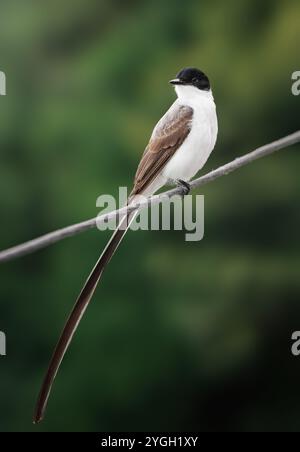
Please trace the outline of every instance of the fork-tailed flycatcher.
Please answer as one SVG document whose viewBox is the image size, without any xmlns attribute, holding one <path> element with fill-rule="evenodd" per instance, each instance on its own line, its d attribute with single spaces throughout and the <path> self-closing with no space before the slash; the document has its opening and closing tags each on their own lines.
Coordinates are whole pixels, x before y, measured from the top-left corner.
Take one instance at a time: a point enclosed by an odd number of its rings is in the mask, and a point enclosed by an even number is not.
<svg viewBox="0 0 300 452">
<path fill-rule="evenodd" d="M 163 186 L 172 181 L 185 187 L 188 192 L 189 188 L 188 181 L 204 166 L 216 143 L 218 128 L 216 109 L 208 77 L 198 69 L 192 68 L 185 68 L 178 73 L 175 79 L 169 82 L 175 86 L 177 98 L 170 108 L 157 124 L 154 129 L 149 142 L 143 154 L 135 176 L 134 185 L 128 203 L 132 203 L 136 195 L 150 196 Z M 92 297 L 104 270 L 120 243 L 137 211 L 128 214 L 123 217 L 87 280 L 68 319 L 55 349 L 38 397 L 34 417 L 34 423 L 42 421 L 52 385 L 63 358 L 81 319 Z"/>
</svg>

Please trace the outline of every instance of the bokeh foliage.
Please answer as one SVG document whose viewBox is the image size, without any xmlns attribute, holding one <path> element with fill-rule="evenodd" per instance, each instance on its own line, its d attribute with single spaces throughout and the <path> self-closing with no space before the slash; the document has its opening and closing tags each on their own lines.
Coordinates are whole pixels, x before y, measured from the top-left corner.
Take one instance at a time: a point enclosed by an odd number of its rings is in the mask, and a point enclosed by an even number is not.
<svg viewBox="0 0 300 452">
<path fill-rule="evenodd" d="M 206 201 L 206 234 L 202 243 L 185 242 L 183 232 L 130 232 L 110 265 L 66 357 L 53 390 L 46 421 L 39 428 L 31 425 L 33 404 L 54 343 L 85 278 L 110 234 L 91 231 L 22 259 L 0 266 L 0 330 L 7 332 L 8 356 L 0 359 L 0 430 L 5 431 L 160 431 L 206 431 L 299 430 L 299 396 L 300 360 L 290 354 L 292 331 L 300 329 L 299 188 L 299 145 L 267 158 L 201 189 Z M 7 75 L 7 97 L 0 97 L 0 167 L 1 249 L 67 224 L 97 215 L 96 198 L 103 193 L 117 194 L 119 185 L 130 185 L 141 154 L 154 124 L 175 98 L 167 81 L 186 65 L 198 66 L 210 75 L 219 115 L 219 140 L 205 171 L 299 128 L 300 97 L 291 96 L 291 73 L 300 69 L 299 52 L 300 5 L 298 0 L 186 1 L 54 0 L 47 2 L 12 0 L 0 3 L 0 67 Z"/>
</svg>

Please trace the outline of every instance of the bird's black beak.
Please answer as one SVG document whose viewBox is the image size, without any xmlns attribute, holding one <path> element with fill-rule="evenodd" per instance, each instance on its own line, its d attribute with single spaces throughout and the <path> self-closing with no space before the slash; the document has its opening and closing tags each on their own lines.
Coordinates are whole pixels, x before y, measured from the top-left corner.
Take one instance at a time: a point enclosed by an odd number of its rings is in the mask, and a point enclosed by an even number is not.
<svg viewBox="0 0 300 452">
<path fill-rule="evenodd" d="M 183 85 L 184 83 L 181 79 L 177 78 L 173 79 L 168 82 L 173 85 Z"/>
</svg>

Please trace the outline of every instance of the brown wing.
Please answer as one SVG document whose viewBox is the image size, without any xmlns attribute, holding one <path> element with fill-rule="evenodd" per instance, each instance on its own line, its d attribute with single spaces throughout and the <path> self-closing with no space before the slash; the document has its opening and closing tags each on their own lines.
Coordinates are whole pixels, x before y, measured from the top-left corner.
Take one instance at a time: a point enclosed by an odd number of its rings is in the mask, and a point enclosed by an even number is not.
<svg viewBox="0 0 300 452">
<path fill-rule="evenodd" d="M 150 184 L 181 145 L 189 133 L 191 128 L 191 122 L 193 115 L 193 108 L 186 106 L 180 106 L 173 104 L 169 111 L 164 115 L 155 128 L 148 145 L 145 150 L 137 170 L 135 177 L 132 195 L 140 193 Z"/>
</svg>

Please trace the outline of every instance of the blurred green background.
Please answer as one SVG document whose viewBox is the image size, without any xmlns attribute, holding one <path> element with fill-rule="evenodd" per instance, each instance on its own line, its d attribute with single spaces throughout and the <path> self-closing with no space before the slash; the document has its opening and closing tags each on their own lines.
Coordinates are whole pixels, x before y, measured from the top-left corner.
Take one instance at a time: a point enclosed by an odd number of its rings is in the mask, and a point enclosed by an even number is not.
<svg viewBox="0 0 300 452">
<path fill-rule="evenodd" d="M 200 242 L 184 242 L 184 232 L 130 232 L 103 277 L 102 283 L 77 333 L 56 380 L 45 421 L 39 427 L 31 424 L 33 408 L 40 383 L 59 333 L 81 287 L 110 234 L 106 232 L 91 231 L 14 262 L 0 265 L 0 329 L 7 334 L 7 357 L 0 357 L 0 431 L 300 431 L 298 382 L 300 378 L 300 360 L 290 353 L 292 331 L 300 330 L 299 180 L 300 146 L 296 146 L 252 164 L 201 189 L 205 197 L 205 239 Z M 212 83 L 219 117 L 218 145 L 205 168 L 205 172 L 251 150 L 298 129 L 300 98 L 291 95 L 291 73 L 299 69 L 300 1 L 170 1 L 36 0 L 0 2 L 0 68 L 7 76 L 7 97 L 0 97 L 0 250 L 57 228 L 97 215 L 96 198 L 103 193 L 118 194 L 118 186 L 130 186 L 139 160 L 154 125 L 176 96 L 167 82 L 184 66 L 196 66 L 208 73 Z"/>
</svg>

